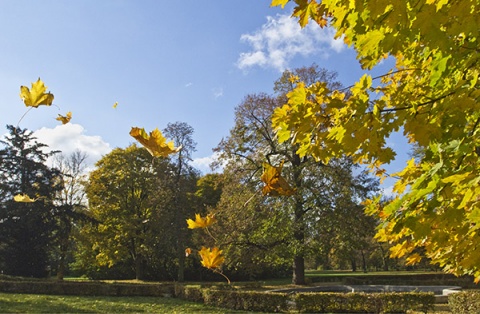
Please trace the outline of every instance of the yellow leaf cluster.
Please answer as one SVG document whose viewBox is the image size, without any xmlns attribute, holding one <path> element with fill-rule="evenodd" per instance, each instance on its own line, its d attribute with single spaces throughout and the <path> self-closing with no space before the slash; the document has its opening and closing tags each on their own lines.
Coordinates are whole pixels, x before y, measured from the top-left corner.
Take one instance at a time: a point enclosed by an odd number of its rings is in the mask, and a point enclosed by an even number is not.
<svg viewBox="0 0 480 314">
<path fill-rule="evenodd" d="M 143 128 L 133 127 L 132 128 L 129 134 L 133 137 L 145 147 L 149 151 L 152 156 L 157 157 L 165 157 L 170 154 L 178 152 L 182 148 L 180 147 L 175 148 L 173 141 L 167 142 L 161 131 L 157 128 L 148 134 L 146 132 Z"/>
<path fill-rule="evenodd" d="M 214 214 L 209 214 L 205 217 L 203 219 L 200 214 L 196 214 L 195 217 L 195 221 L 191 219 L 187 219 L 186 221 L 189 229 L 201 228 L 205 228 L 211 225 L 217 221 Z"/>
<path fill-rule="evenodd" d="M 202 248 L 199 252 L 201 259 L 201 263 L 205 268 L 212 269 L 216 269 L 218 268 L 224 263 L 225 259 L 222 255 L 222 250 L 221 250 L 217 247 L 212 248 L 212 249 L 204 247 L 202 247 Z"/>
<path fill-rule="evenodd" d="M 336 30 L 336 36 L 355 49 L 361 66 L 369 70 L 388 57 L 396 64 L 387 72 L 375 78 L 364 74 L 355 84 L 341 91 L 346 94 L 342 97 L 333 96 L 340 91 L 331 91 L 319 82 L 307 86 L 301 81 L 292 82 L 296 87 L 287 95 L 288 103 L 276 109 L 272 117 L 272 125 L 280 142 L 289 141 L 298 146 L 297 154 L 310 155 L 326 164 L 332 158 L 348 155 L 356 162 L 366 164 L 380 176 L 385 175 L 381 166 L 394 160 L 395 152 L 387 144 L 387 139 L 396 132 L 402 132 L 410 143 L 414 144 L 420 154 L 406 164 L 403 170 L 396 173 L 398 181 L 395 185 L 397 196 L 387 204 L 379 206 L 379 199 L 369 202 L 369 212 L 380 217 L 382 227 L 377 234 L 382 240 L 397 244 L 392 253 L 397 257 L 412 253 L 414 248 L 421 247 L 427 257 L 451 273 L 472 275 L 480 282 L 480 257 L 477 245 L 480 241 L 480 126 L 480 57 L 478 53 L 480 4 L 477 0 L 453 1 L 443 0 L 367 1 L 321 0 L 295 1 L 293 15 L 302 27 L 311 21 L 323 26 L 322 18 L 328 17 L 328 24 Z M 416 263 L 420 257 L 414 254 L 407 259 L 407 263 Z M 285 1 L 273 0 L 272 5 L 285 6 Z"/>
</svg>

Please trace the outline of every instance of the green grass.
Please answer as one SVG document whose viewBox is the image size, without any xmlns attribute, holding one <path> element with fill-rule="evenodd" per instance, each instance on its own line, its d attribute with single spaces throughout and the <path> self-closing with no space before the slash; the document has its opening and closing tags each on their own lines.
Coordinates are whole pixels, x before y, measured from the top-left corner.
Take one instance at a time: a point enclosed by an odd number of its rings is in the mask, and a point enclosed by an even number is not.
<svg viewBox="0 0 480 314">
<path fill-rule="evenodd" d="M 149 297 L 102 297 L 80 296 L 60 296 L 48 295 L 16 294 L 0 293 L 0 313 L 213 313 L 245 313 L 238 311 L 227 311 L 223 309 L 211 307 L 199 303 L 195 303 L 173 298 Z"/>
</svg>

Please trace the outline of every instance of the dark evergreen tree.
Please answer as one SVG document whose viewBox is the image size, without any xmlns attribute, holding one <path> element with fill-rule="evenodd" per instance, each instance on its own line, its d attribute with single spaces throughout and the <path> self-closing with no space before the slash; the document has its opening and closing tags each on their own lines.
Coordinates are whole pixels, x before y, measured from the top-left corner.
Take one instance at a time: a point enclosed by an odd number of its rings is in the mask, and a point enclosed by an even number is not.
<svg viewBox="0 0 480 314">
<path fill-rule="evenodd" d="M 54 217 L 55 209 L 53 201 L 56 193 L 61 187 L 58 170 L 51 168 L 46 164 L 46 160 L 56 152 L 44 152 L 47 145 L 38 143 L 32 132 L 9 125 L 7 125 L 10 134 L 0 142 L 4 147 L 0 150 L 0 268 L 4 274 L 33 277 L 44 277 L 48 275 L 49 269 L 49 253 L 55 228 L 55 221 Z M 26 194 L 37 201 L 31 203 L 15 202 L 13 197 L 18 194 Z"/>
</svg>

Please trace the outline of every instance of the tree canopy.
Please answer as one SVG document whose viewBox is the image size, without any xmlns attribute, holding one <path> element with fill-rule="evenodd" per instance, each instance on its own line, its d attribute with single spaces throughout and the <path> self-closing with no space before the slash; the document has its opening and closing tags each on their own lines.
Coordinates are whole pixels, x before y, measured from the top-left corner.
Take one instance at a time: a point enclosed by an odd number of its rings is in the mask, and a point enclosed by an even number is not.
<svg viewBox="0 0 480 314">
<path fill-rule="evenodd" d="M 476 282 L 480 281 L 480 256 L 478 251 L 480 220 L 480 158 L 479 47 L 480 4 L 478 0 L 424 0 L 386 1 L 312 0 L 308 1 L 295 1 L 293 15 L 303 27 L 312 20 L 321 27 L 330 26 L 336 30 L 336 36 L 356 50 L 358 59 L 364 69 L 371 69 L 387 57 L 395 60 L 395 67 L 378 78 L 365 74 L 351 87 L 344 89 L 331 89 L 323 81 L 307 84 L 297 77 L 290 77 L 295 86 L 284 106 L 276 110 L 272 122 L 280 142 L 291 141 L 297 145 L 299 156 L 310 155 L 323 162 L 328 162 L 331 158 L 345 154 L 352 157 L 357 162 L 366 163 L 380 176 L 385 175 L 382 166 L 395 158 L 395 153 L 385 142 L 392 133 L 401 132 L 423 152 L 419 158 L 409 160 L 404 169 L 394 175 L 399 178 L 393 189 L 398 195 L 383 207 L 379 197 L 368 202 L 370 213 L 375 214 L 383 221 L 376 235 L 380 240 L 398 243 L 392 249 L 392 255 L 398 257 L 408 255 L 407 261 L 414 264 L 422 257 L 415 252 L 417 248 L 424 248 L 426 256 L 445 270 L 458 275 L 465 274 L 474 275 Z M 285 6 L 288 0 L 273 0 L 271 4 Z"/>
</svg>

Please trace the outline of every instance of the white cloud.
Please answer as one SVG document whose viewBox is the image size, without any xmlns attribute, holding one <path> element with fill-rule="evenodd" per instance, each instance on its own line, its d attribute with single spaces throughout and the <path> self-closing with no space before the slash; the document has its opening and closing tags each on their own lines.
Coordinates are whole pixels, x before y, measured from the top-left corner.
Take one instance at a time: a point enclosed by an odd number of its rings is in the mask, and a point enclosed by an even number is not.
<svg viewBox="0 0 480 314">
<path fill-rule="evenodd" d="M 299 26 L 297 21 L 288 15 L 278 15 L 275 17 L 267 17 L 267 22 L 258 30 L 251 34 L 242 34 L 240 40 L 251 46 L 251 51 L 241 53 L 236 65 L 241 69 L 246 69 L 254 66 L 271 67 L 281 71 L 286 69 L 290 60 L 299 55 L 303 56 L 320 55 L 328 59 L 331 52 L 339 53 L 347 47 L 341 39 L 334 40 L 334 30 L 330 28 L 320 28 L 316 23 L 310 23 L 303 29 Z"/>
<path fill-rule="evenodd" d="M 90 167 L 104 155 L 111 151 L 111 146 L 107 143 L 99 136 L 85 135 L 85 130 L 81 125 L 69 123 L 64 125 L 59 125 L 52 129 L 44 127 L 34 132 L 34 136 L 37 138 L 38 142 L 48 145 L 48 150 L 60 150 L 64 155 L 68 156 L 74 151 L 78 150 L 87 154 L 86 164 Z"/>
<path fill-rule="evenodd" d="M 218 153 L 213 153 L 212 155 L 205 157 L 195 158 L 192 162 L 192 166 L 199 170 L 204 174 L 215 172 L 218 172 L 216 171 L 218 170 L 214 171 L 210 168 L 210 164 L 211 164 L 218 159 Z M 219 172 L 222 169 L 218 169 Z"/>
<path fill-rule="evenodd" d="M 393 185 L 391 186 L 387 186 L 389 187 L 382 188 L 382 193 L 384 198 L 392 198 L 396 196 L 396 194 L 397 193 L 393 192 Z"/>
</svg>

